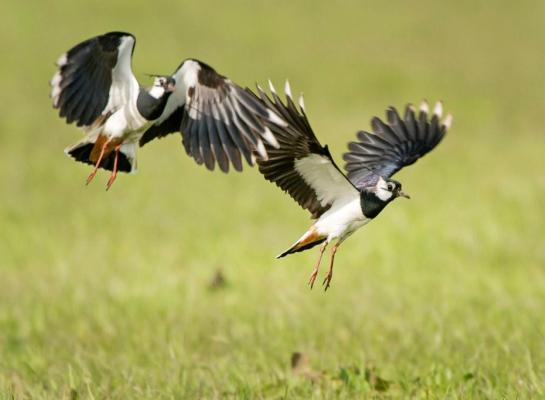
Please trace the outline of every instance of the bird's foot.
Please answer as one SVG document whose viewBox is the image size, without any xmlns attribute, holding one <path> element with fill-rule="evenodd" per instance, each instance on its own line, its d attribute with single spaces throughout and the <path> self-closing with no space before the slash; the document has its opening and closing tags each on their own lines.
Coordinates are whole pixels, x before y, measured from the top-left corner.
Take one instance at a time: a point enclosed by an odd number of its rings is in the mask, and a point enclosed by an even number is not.
<svg viewBox="0 0 545 400">
<path fill-rule="evenodd" d="M 333 274 L 331 269 L 326 276 L 323 282 L 324 290 L 325 292 L 330 286 L 330 284 Z"/>
<path fill-rule="evenodd" d="M 327 241 L 324 241 L 322 245 L 320 247 L 320 251 L 318 259 L 312 272 L 310 276 L 308 284 L 309 284 L 310 288 L 311 289 L 312 289 L 318 274 L 320 264 L 322 257 L 323 254 L 328 243 Z"/>
<path fill-rule="evenodd" d="M 118 159 L 119 155 L 120 145 L 115 146 L 115 154 L 114 163 L 113 167 L 112 172 L 106 186 L 106 190 L 109 190 L 110 188 L 113 184 L 117 176 L 118 168 Z"/>
<path fill-rule="evenodd" d="M 96 174 L 98 169 L 96 167 L 89 175 L 86 180 L 86 185 L 89 185 L 90 183 L 94 178 Z"/>
<path fill-rule="evenodd" d="M 106 186 L 106 190 L 109 190 L 113 184 L 117 176 L 117 171 L 114 172 L 113 171 L 109 178 Z"/>
<path fill-rule="evenodd" d="M 310 289 L 312 289 L 318 274 L 318 270 L 316 267 L 312 272 L 310 276 L 308 284 L 310 287 Z"/>
</svg>

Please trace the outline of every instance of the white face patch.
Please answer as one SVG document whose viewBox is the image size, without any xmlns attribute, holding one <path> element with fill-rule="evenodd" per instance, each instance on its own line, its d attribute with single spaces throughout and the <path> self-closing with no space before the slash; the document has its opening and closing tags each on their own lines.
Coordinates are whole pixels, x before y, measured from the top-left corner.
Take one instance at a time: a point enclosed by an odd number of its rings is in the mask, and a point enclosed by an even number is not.
<svg viewBox="0 0 545 400">
<path fill-rule="evenodd" d="M 381 177 L 380 177 L 375 187 L 375 193 L 378 198 L 383 201 L 387 201 L 388 200 L 393 196 L 392 192 L 388 190 L 388 185 L 386 181 Z"/>
<path fill-rule="evenodd" d="M 165 88 L 162 86 L 157 86 L 157 84 L 153 84 L 155 85 L 149 90 L 149 94 L 153 97 L 157 99 L 164 95 L 165 91 Z"/>
</svg>

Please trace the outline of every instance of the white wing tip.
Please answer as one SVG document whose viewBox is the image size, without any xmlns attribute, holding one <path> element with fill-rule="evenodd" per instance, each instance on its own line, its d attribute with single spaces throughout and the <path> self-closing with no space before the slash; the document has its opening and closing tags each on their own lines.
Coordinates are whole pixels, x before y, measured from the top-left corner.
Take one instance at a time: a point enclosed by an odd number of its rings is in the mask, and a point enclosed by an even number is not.
<svg viewBox="0 0 545 400">
<path fill-rule="evenodd" d="M 292 96 L 290 84 L 288 80 L 286 80 L 285 83 L 284 91 L 287 97 L 292 98 Z"/>
<path fill-rule="evenodd" d="M 273 85 L 271 80 L 269 78 L 268 82 L 269 86 L 271 92 L 275 94 L 277 93 L 275 87 L 274 89 L 274 85 Z"/>
<path fill-rule="evenodd" d="M 427 114 L 428 112 L 429 114 L 429 105 L 426 99 L 421 103 L 420 107 L 420 111 Z"/>
<path fill-rule="evenodd" d="M 273 123 L 279 126 L 286 127 L 287 125 L 287 123 L 274 112 L 272 110 L 268 109 L 268 119 Z"/>
<path fill-rule="evenodd" d="M 64 53 L 57 59 L 56 64 L 58 67 L 62 67 L 62 66 L 66 65 L 67 61 L 67 55 L 68 54 Z"/>
<path fill-rule="evenodd" d="M 133 35 L 131 34 L 126 34 L 128 35 L 124 35 L 123 38 L 126 42 L 131 42 L 131 44 L 134 44 L 135 43 L 135 39 Z"/>
<path fill-rule="evenodd" d="M 276 138 L 268 127 L 265 126 L 264 132 L 262 136 L 268 143 L 276 148 L 279 148 L 279 144 Z"/>
<path fill-rule="evenodd" d="M 447 130 L 450 129 L 451 125 L 452 125 L 453 117 L 451 113 L 449 113 L 446 117 L 443 123 L 443 124 Z"/>
<path fill-rule="evenodd" d="M 440 119 L 443 113 L 443 106 L 441 101 L 437 101 L 439 102 L 436 102 L 433 113 L 435 115 Z"/>
<path fill-rule="evenodd" d="M 54 107 L 57 107 L 58 105 L 59 96 L 61 91 L 60 82 L 61 84 L 62 77 L 59 71 L 55 73 L 55 74 L 51 80 L 50 83 L 52 89 L 51 90 L 50 97 L 51 97 L 53 101 Z"/>
<path fill-rule="evenodd" d="M 262 141 L 260 140 L 259 140 L 256 147 L 256 150 L 262 159 L 267 160 L 268 158 L 268 156 L 264 145 Z"/>
<path fill-rule="evenodd" d="M 60 88 L 58 87 L 54 87 L 52 91 L 50 96 L 53 101 L 53 105 L 56 109 L 58 106 L 60 92 Z"/>
<path fill-rule="evenodd" d="M 62 77 L 59 71 L 57 71 L 54 75 L 50 82 L 50 85 L 53 86 L 57 86 L 59 85 L 62 78 Z"/>
<path fill-rule="evenodd" d="M 299 105 L 301 108 L 303 112 L 306 112 L 305 108 L 304 97 L 302 92 L 301 92 L 298 100 L 299 104 Z"/>
</svg>

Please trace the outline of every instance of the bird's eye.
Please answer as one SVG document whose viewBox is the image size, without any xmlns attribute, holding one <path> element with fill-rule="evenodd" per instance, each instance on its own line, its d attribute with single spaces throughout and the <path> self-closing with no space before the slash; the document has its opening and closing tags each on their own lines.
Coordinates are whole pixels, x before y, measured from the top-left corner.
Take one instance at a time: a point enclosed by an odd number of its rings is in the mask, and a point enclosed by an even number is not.
<svg viewBox="0 0 545 400">
<path fill-rule="evenodd" d="M 387 186 L 387 187 L 389 191 L 393 191 L 394 189 L 394 185 L 392 183 L 388 183 Z"/>
</svg>

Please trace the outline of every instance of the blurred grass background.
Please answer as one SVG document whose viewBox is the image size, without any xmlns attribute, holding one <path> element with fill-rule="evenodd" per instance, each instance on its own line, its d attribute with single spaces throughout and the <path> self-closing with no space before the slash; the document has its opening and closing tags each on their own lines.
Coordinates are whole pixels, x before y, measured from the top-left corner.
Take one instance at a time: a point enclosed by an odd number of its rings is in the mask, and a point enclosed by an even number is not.
<svg viewBox="0 0 545 400">
<path fill-rule="evenodd" d="M 536 398 L 545 396 L 545 227 L 544 135 L 542 117 L 545 108 L 544 3 L 537 1 L 420 1 L 271 2 L 63 1 L 7 1 L 0 17 L 0 86 L 0 399 L 107 398 L 115 399 L 210 398 Z M 81 133 L 58 118 L 47 96 L 56 57 L 81 40 L 111 30 L 129 30 L 138 38 L 132 66 L 141 83 L 148 83 L 144 73 L 169 73 L 186 57 L 203 59 L 243 86 L 290 78 L 294 92 L 303 91 L 312 126 L 338 159 L 358 129 L 367 129 L 372 115 L 383 115 L 387 106 L 440 98 L 455 117 L 452 131 L 436 151 L 398 175 L 413 200 L 397 202 L 343 245 L 338 255 L 333 287 L 326 293 L 305 286 L 317 254 L 316 250 L 275 261 L 274 256 L 293 242 L 309 225 L 308 214 L 251 168 L 240 174 L 210 173 L 194 164 L 184 153 L 177 135 L 153 144 L 139 152 L 139 174 L 119 177 L 111 192 L 103 191 L 108 174 L 100 173 L 90 187 L 83 186 L 90 169 L 63 156 L 63 148 L 79 139 Z M 294 350 L 308 356 L 307 373 L 293 374 L 288 363 Z M 209 281 L 221 268 L 227 284 L 211 290 Z"/>
</svg>

